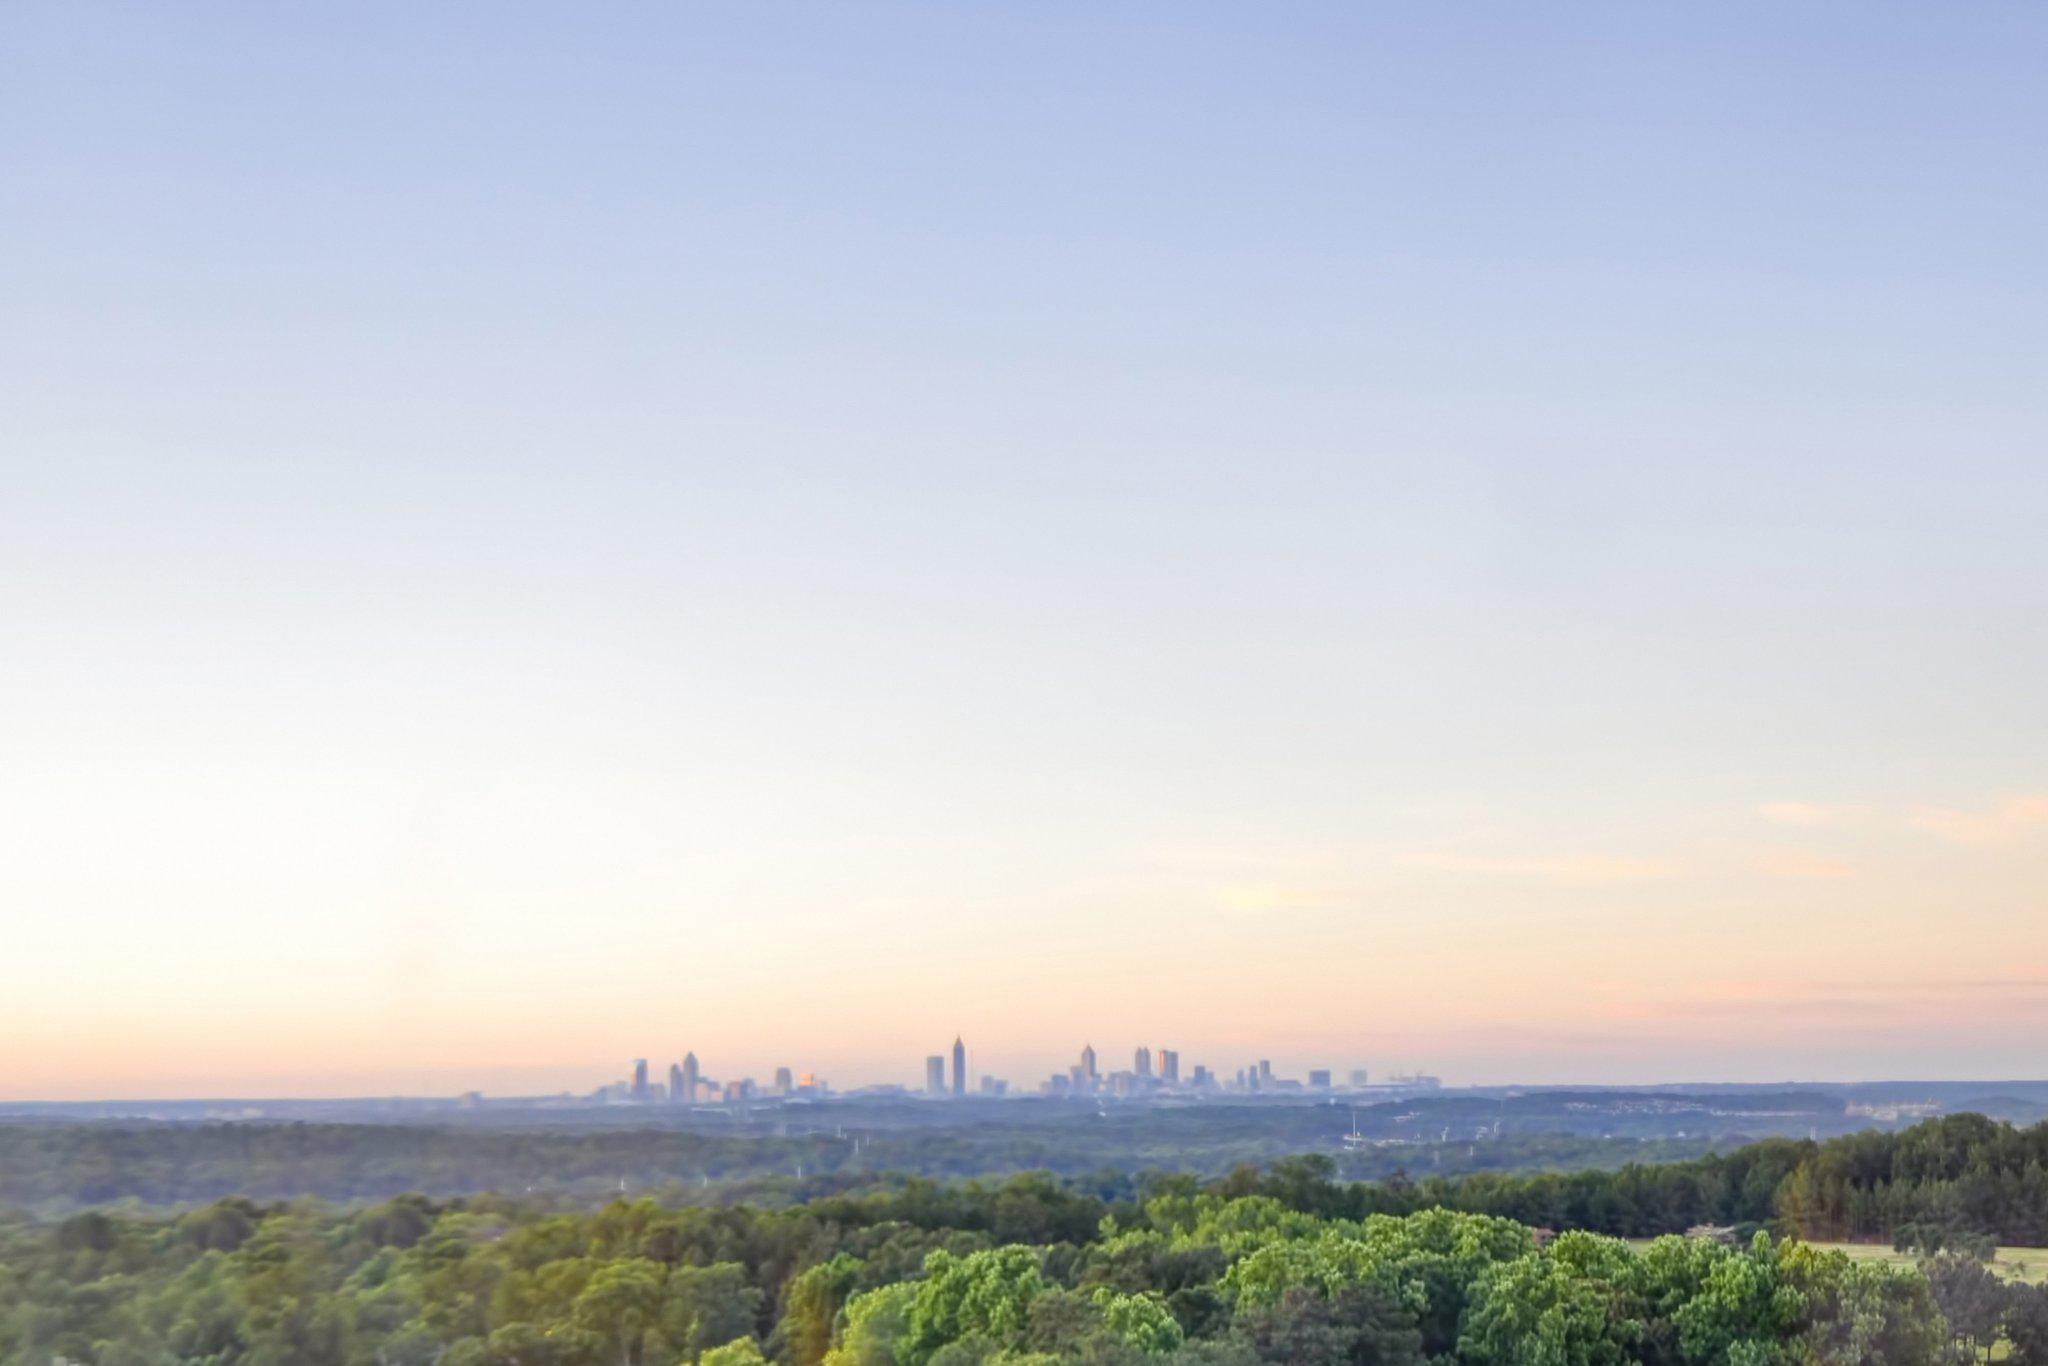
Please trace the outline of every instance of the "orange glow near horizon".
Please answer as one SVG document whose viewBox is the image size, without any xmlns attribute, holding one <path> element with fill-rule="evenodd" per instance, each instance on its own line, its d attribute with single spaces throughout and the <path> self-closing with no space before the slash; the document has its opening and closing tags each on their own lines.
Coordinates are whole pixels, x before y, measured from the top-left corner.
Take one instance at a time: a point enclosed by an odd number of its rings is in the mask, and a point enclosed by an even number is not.
<svg viewBox="0 0 2048 1366">
<path fill-rule="evenodd" d="M 2037 1070 L 2024 1041 L 2048 1023 L 2048 948 L 2034 904 L 2046 849 L 2024 840 L 1984 842 L 1966 822 L 1929 823 L 1905 807 L 1831 828 L 1825 840 L 1786 841 L 1784 820 L 1768 816 L 1746 833 L 1598 855 L 1379 846 L 1189 843 L 1100 860 L 1041 887 L 1021 867 L 971 886 L 960 862 L 892 892 L 892 866 L 871 858 L 859 878 L 838 884 L 833 866 L 741 869 L 717 894 L 752 911 L 701 916 L 681 872 L 647 866 L 589 896 L 572 876 L 502 905 L 468 891 L 444 849 L 428 895 L 369 882 L 335 889 L 351 901 L 385 899 L 379 943 L 331 937 L 335 926 L 189 902 L 185 922 L 134 923 L 144 942 L 80 971 L 61 917 L 29 932 L 15 960 L 30 969 L 0 1011 L 15 1052 L 3 1082 L 6 1099 L 583 1092 L 617 1074 L 633 1055 L 666 1061 L 692 1048 L 711 1070 L 764 1076 L 786 1063 L 838 1083 L 911 1082 L 933 1040 L 964 1031 L 981 1070 L 1034 1086 L 1088 1039 L 1109 1052 L 1166 1045 L 1225 1074 L 1260 1056 L 1298 1072 L 1312 1066 L 1433 1071 L 1455 1082 L 1568 1082 L 1879 1077 L 1927 1068 L 1992 1076 Z M 1975 1023 L 1988 1005 L 2015 1042 L 1986 1041 Z M 1995 935 L 2008 947 L 1988 973 L 1973 945 Z"/>
</svg>

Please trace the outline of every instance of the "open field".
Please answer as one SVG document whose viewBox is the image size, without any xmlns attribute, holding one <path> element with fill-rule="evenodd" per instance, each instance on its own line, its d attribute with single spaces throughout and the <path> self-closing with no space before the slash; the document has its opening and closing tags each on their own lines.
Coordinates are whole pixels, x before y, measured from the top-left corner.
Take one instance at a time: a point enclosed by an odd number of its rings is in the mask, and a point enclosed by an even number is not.
<svg viewBox="0 0 2048 1366">
<path fill-rule="evenodd" d="M 1999 1246 L 1991 1267 L 2005 1279 L 2024 1284 L 2048 1284 L 2048 1248 Z M 1877 1261 L 1910 1267 L 1917 1260 L 1912 1254 L 1899 1252 L 1887 1245 L 1871 1243 L 1813 1242 L 1812 1246 L 1840 1252 L 1858 1260 Z M 1639 1248 L 1647 1246 L 1651 1239 L 1630 1239 L 1631 1244 Z"/>
<path fill-rule="evenodd" d="M 2035 1248 L 1999 1246 L 1992 1264 L 1994 1270 L 2007 1279 L 2029 1284 L 2048 1284 L 2048 1248 Z M 1820 1243 L 1814 1245 L 1844 1252 L 1853 1258 L 1886 1262 L 1901 1265 L 1911 1265 L 1915 1260 L 1913 1256 L 1879 1244 L 1851 1243 Z"/>
</svg>

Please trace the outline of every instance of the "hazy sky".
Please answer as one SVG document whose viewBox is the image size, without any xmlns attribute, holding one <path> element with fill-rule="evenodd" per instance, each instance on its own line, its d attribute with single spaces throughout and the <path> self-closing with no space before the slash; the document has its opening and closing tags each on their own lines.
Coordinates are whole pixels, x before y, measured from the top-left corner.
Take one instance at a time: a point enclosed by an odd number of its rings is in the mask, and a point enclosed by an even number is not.
<svg viewBox="0 0 2048 1366">
<path fill-rule="evenodd" d="M 2048 1074 L 2048 9 L 2017 5 L 939 3 L 133 5 L 23 0 L 0 21 L 0 1097 L 578 1089 L 693 1047 L 713 1075 L 814 1067 L 835 1081 L 908 1080 L 960 1030 L 983 1068 L 1033 1082 L 1080 1047 L 1178 1046 L 1185 1064 L 1424 1068 L 1456 1082 Z"/>
</svg>

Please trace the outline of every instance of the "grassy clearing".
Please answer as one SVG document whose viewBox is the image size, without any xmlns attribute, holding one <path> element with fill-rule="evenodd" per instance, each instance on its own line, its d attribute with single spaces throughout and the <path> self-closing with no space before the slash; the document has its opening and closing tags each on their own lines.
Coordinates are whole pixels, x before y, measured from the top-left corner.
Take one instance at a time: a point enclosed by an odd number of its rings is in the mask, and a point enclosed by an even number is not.
<svg viewBox="0 0 2048 1366">
<path fill-rule="evenodd" d="M 2008 1280 L 2026 1284 L 2048 1284 L 2048 1248 L 1999 1246 L 1991 1268 Z M 1916 1259 L 1910 1254 L 1899 1252 L 1886 1245 L 1869 1243 L 1815 1242 L 1813 1246 L 1844 1253 L 1852 1258 L 1905 1266 L 1913 1265 Z M 1639 1249 L 1648 1245 L 1649 1240 L 1629 1240 Z"/>
<path fill-rule="evenodd" d="M 1997 1250 L 1992 1269 L 2007 1279 L 2028 1284 L 2048 1284 L 2048 1249 L 2000 1246 Z M 1820 1247 L 1840 1251 L 1856 1259 L 1879 1261 L 1899 1265 L 1912 1265 L 1915 1259 L 1909 1254 L 1898 1252 L 1886 1245 L 1855 1243 L 1815 1243 Z"/>
</svg>

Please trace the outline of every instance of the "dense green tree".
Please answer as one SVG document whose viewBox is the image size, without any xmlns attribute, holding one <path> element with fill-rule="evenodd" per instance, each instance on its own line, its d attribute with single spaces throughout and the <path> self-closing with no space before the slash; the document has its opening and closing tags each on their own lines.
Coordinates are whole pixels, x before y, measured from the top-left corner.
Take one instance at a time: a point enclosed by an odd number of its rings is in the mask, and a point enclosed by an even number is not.
<svg viewBox="0 0 2048 1366">
<path fill-rule="evenodd" d="M 1164 1354 L 1178 1349 L 1185 1342 L 1185 1334 L 1158 1292 L 1124 1293 L 1103 1287 L 1096 1290 L 1092 1299 L 1109 1333 L 1126 1345 L 1148 1355 Z"/>
<path fill-rule="evenodd" d="M 1798 1361 L 1810 1297 L 1785 1274 L 1775 1244 L 1760 1234 L 1746 1250 L 1739 1251 L 1709 1240 L 1659 1239 L 1642 1258 L 1638 1289 L 1652 1307 L 1651 1324 L 1668 1320 L 1675 1336 L 1676 1359 L 1690 1366 L 1719 1366 L 1719 1362 L 1758 1366 Z M 1651 1350 L 1670 1357 L 1671 1342 L 1652 1342 Z"/>
<path fill-rule="evenodd" d="M 1036 1252 L 1026 1246 L 1012 1245 L 958 1258 L 944 1251 L 935 1252 L 925 1261 L 925 1278 L 909 1311 L 908 1328 L 898 1353 L 905 1366 L 919 1366 L 943 1346 L 972 1335 L 1000 1343 L 1022 1338 L 1031 1301 L 1046 1289 Z"/>
<path fill-rule="evenodd" d="M 571 1307 L 570 1322 L 606 1343 L 609 1356 L 621 1366 L 638 1366 L 666 1355 L 671 1345 L 659 1329 L 664 1299 L 664 1269 L 658 1263 L 638 1258 L 613 1261 L 596 1269 Z"/>
<path fill-rule="evenodd" d="M 2014 1286 L 2008 1294 L 2003 1329 L 2010 1346 L 2007 1366 L 2048 1366 L 2048 1285 Z"/>
<path fill-rule="evenodd" d="M 2008 1287 L 1985 1267 L 1973 1254 L 1946 1251 L 1923 1261 L 1920 1266 L 1934 1301 L 1945 1319 L 1956 1356 L 1963 1361 L 1991 1360 L 2006 1315 L 2009 1298 Z"/>
<path fill-rule="evenodd" d="M 1349 1285 L 1330 1296 L 1301 1286 L 1285 1290 L 1278 1301 L 1241 1311 L 1233 1329 L 1261 1362 L 1303 1363 L 1307 1366 L 1420 1366 L 1425 1359 L 1414 1315 L 1377 1286 Z"/>
<path fill-rule="evenodd" d="M 1474 1366 L 1621 1366 L 1637 1360 L 1644 1334 L 1643 1309 L 1636 1290 L 1637 1267 L 1625 1244 L 1590 1234 L 1575 1232 L 1563 1235 L 1547 1249 L 1486 1267 L 1474 1283 L 1459 1345 L 1460 1356 Z"/>
<path fill-rule="evenodd" d="M 751 1335 L 758 1320 L 765 1293 L 749 1282 L 746 1266 L 737 1262 L 721 1262 L 706 1266 L 680 1266 L 670 1273 L 662 1322 L 668 1346 L 692 1358 L 713 1347 Z"/>
<path fill-rule="evenodd" d="M 793 1366 L 818 1366 L 830 1348 L 834 1324 L 841 1309 L 858 1282 L 866 1263 L 855 1257 L 841 1253 L 794 1276 L 788 1281 L 783 1297 L 783 1308 L 772 1342 Z"/>
<path fill-rule="evenodd" d="M 893 1283 L 854 1296 L 845 1307 L 842 1329 L 826 1360 L 827 1366 L 892 1366 L 897 1360 L 897 1347 L 908 1332 L 910 1312 L 921 1291 L 918 1283 L 905 1281 Z"/>
<path fill-rule="evenodd" d="M 768 1362 L 753 1337 L 744 1337 L 724 1345 L 706 1350 L 697 1360 L 698 1366 L 768 1366 Z"/>
<path fill-rule="evenodd" d="M 1427 1354 L 1434 1356 L 1453 1350 L 1472 1288 L 1489 1267 L 1524 1256 L 1534 1246 L 1529 1230 L 1505 1220 L 1435 1208 L 1404 1218 L 1374 1214 L 1358 1225 L 1335 1223 L 1311 1237 L 1272 1236 L 1231 1265 L 1222 1282 L 1242 1306 L 1277 1303 L 1287 1290 L 1306 1286 L 1331 1297 L 1350 1285 L 1371 1285 L 1412 1310 Z"/>
<path fill-rule="evenodd" d="M 1824 1251 L 1800 1244 L 1785 1244 L 1778 1251 L 1780 1270 L 1808 1301 L 1804 1339 L 1814 1359 L 1828 1366 L 1924 1366 L 1942 1359 L 1946 1326 L 1922 1276 L 1915 1270 L 1852 1260 L 1838 1251 Z"/>
</svg>

